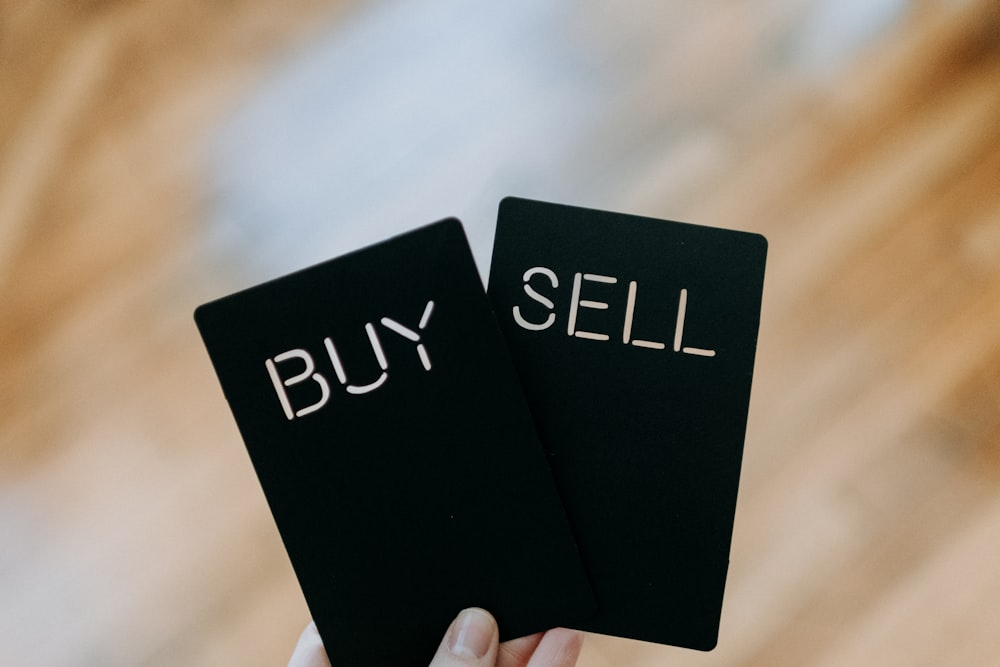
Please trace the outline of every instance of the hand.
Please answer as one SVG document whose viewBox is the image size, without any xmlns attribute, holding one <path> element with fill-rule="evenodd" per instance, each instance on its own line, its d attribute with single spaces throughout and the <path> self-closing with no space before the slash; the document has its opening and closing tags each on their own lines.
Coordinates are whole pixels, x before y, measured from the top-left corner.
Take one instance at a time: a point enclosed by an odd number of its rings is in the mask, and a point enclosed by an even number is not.
<svg viewBox="0 0 1000 667">
<path fill-rule="evenodd" d="M 559 628 L 513 640 L 499 644 L 497 623 L 491 615 L 483 609 L 471 608 L 461 612 L 448 629 L 429 667 L 574 667 L 582 647 L 583 634 L 577 631 Z M 311 623 L 302 634 L 288 667 L 331 667 L 315 626 Z"/>
</svg>

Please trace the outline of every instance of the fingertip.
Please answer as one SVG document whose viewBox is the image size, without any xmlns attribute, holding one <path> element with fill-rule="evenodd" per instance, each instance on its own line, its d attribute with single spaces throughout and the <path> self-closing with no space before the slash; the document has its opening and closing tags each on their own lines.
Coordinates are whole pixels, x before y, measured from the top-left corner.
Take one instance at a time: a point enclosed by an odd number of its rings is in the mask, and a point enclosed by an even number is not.
<svg viewBox="0 0 1000 667">
<path fill-rule="evenodd" d="M 314 622 L 310 622 L 302 632 L 289 663 L 289 667 L 330 667 L 330 663 L 320 636 Z"/>
<path fill-rule="evenodd" d="M 500 659 L 500 664 L 507 665 L 526 665 L 544 636 L 544 632 L 538 632 L 533 634 L 506 641 L 499 645 Z"/>
<path fill-rule="evenodd" d="M 452 655 L 462 658 L 481 659 L 491 650 L 498 640 L 498 627 L 495 618 L 486 610 L 476 607 L 471 607 L 460 612 L 450 627 L 447 638 L 447 648 Z"/>
<path fill-rule="evenodd" d="M 572 667 L 576 664 L 583 647 L 585 633 L 577 630 L 559 627 L 550 630 L 545 633 L 532 658 L 528 663 L 529 667 Z"/>
</svg>

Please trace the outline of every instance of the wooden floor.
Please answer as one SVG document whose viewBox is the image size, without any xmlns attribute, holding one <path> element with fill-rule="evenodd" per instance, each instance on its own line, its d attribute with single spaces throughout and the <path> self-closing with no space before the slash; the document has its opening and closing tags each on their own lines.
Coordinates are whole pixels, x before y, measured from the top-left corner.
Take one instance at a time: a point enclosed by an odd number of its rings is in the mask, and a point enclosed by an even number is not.
<svg viewBox="0 0 1000 667">
<path fill-rule="evenodd" d="M 718 650 L 706 654 L 598 636 L 588 638 L 581 667 L 689 665 L 992 665 L 1000 654 L 1000 10 L 995 0 L 855 2 L 784 0 L 655 3 L 515 2 L 482 12 L 446 2 L 401 3 L 323 0 L 73 2 L 0 3 L 0 665 L 283 665 L 308 615 L 190 316 L 195 305 L 257 280 L 350 249 L 349 245 L 455 213 L 466 219 L 481 258 L 498 197 L 515 194 L 764 233 L 771 240 L 764 308 L 731 569 Z M 326 105 L 297 117 L 327 80 Z"/>
</svg>

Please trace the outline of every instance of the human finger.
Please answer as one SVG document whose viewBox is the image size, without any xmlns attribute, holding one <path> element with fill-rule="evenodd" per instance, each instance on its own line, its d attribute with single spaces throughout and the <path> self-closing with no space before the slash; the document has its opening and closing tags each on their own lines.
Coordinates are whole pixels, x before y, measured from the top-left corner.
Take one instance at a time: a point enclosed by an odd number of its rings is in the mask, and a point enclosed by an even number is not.
<svg viewBox="0 0 1000 667">
<path fill-rule="evenodd" d="M 584 634 L 580 631 L 563 628 L 556 628 L 546 632 L 539 643 L 526 667 L 574 667 L 582 649 Z"/>
<path fill-rule="evenodd" d="M 497 667 L 526 667 L 531 657 L 542 638 L 543 633 L 536 633 L 534 634 L 504 642 L 499 645 L 499 650 Z"/>
<path fill-rule="evenodd" d="M 489 612 L 479 608 L 470 608 L 462 611 L 452 623 L 445 635 L 429 667 L 495 667 L 498 653 L 498 628 L 495 620 Z"/>
<path fill-rule="evenodd" d="M 301 634 L 289 663 L 288 667 L 332 667 L 330 663 L 321 639 L 314 623 L 310 623 Z"/>
</svg>

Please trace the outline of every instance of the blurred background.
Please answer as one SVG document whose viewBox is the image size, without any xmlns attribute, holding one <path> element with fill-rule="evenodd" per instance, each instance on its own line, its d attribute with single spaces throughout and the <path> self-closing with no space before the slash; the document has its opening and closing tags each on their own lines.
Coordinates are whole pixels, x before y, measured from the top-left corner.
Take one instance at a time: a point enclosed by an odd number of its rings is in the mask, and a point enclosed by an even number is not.
<svg viewBox="0 0 1000 667">
<path fill-rule="evenodd" d="M 689 665 L 988 665 L 1000 655 L 1000 101 L 1000 7 L 995 0 L 627 0 L 514 0 L 504 3 L 350 0 L 162 0 L 0 1 L 0 664 L 13 666 L 284 665 L 309 616 L 190 315 L 204 301 L 445 216 L 462 217 L 485 276 L 498 200 L 509 194 L 764 233 L 771 244 L 740 500 L 719 648 L 708 654 L 600 636 L 588 636 L 581 667 Z"/>
</svg>

